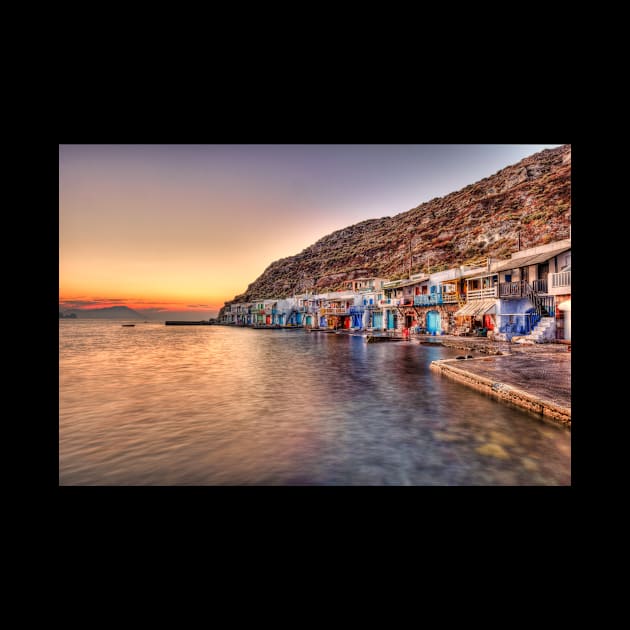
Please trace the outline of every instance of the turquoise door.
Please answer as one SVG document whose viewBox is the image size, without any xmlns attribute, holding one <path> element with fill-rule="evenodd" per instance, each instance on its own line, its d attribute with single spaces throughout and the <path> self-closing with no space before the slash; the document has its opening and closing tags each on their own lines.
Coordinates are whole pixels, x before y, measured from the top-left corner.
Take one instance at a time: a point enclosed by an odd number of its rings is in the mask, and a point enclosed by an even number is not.
<svg viewBox="0 0 630 630">
<path fill-rule="evenodd" d="M 387 328 L 389 329 L 393 329 L 394 327 L 394 315 L 393 311 L 388 311 L 387 324 Z"/>
<path fill-rule="evenodd" d="M 382 328 L 383 320 L 382 313 L 374 313 L 373 316 L 373 327 L 376 328 Z"/>
<path fill-rule="evenodd" d="M 430 334 L 438 334 L 441 330 L 441 321 L 440 314 L 436 311 L 429 311 L 427 314 L 427 329 Z"/>
</svg>

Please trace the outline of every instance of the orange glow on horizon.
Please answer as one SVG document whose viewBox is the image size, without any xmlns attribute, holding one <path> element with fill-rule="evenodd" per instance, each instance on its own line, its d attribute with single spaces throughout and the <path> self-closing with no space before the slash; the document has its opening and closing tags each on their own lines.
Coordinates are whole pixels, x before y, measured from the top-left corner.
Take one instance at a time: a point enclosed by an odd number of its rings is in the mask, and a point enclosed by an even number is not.
<svg viewBox="0 0 630 630">
<path fill-rule="evenodd" d="M 87 311 L 117 306 L 124 306 L 140 312 L 149 311 L 156 313 L 163 312 L 199 312 L 218 311 L 223 305 L 223 301 L 207 301 L 193 300 L 177 301 L 170 299 L 156 299 L 132 297 L 124 298 L 119 296 L 115 298 L 96 296 L 87 293 L 73 294 L 65 294 L 60 291 L 59 304 L 61 309 L 77 309 Z"/>
</svg>

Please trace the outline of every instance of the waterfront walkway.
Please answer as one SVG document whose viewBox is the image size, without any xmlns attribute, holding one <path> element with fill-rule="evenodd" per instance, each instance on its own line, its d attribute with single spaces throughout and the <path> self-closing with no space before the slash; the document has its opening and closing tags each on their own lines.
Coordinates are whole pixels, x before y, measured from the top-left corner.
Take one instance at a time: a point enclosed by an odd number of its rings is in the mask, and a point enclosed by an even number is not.
<svg viewBox="0 0 630 630">
<path fill-rule="evenodd" d="M 416 341 L 420 343 L 435 342 L 448 346 L 492 355 L 463 360 L 453 359 L 433 362 L 430 368 L 463 384 L 495 397 L 528 409 L 567 427 L 571 427 L 571 355 L 564 344 L 550 344 L 524 345 L 489 341 L 485 339 L 463 339 L 444 337 Z"/>
</svg>

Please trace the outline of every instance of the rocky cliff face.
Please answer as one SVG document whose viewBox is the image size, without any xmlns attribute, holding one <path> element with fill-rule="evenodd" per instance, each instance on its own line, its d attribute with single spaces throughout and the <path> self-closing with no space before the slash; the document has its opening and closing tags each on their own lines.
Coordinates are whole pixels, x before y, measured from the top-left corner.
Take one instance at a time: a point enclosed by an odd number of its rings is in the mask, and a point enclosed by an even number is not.
<svg viewBox="0 0 630 630">
<path fill-rule="evenodd" d="M 565 146 L 537 153 L 482 180 L 441 198 L 437 198 L 394 216 L 365 221 L 327 235 L 297 255 L 275 261 L 233 301 L 248 301 L 261 298 L 284 297 L 307 290 L 321 292 L 343 289 L 345 281 L 364 276 L 378 276 L 393 279 L 409 274 L 410 246 L 413 256 L 412 273 L 428 270 L 433 272 L 462 264 L 484 263 L 488 256 L 502 258 L 517 250 L 519 231 L 522 249 L 568 237 L 571 207 L 571 146 Z"/>
</svg>

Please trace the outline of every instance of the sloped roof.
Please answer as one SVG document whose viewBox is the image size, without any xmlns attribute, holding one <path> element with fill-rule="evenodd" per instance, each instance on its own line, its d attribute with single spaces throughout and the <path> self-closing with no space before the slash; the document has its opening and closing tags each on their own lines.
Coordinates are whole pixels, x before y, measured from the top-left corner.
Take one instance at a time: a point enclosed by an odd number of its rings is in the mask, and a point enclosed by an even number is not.
<svg viewBox="0 0 630 630">
<path fill-rule="evenodd" d="M 499 262 L 491 265 L 491 271 L 497 272 L 511 269 L 515 269 L 525 267 L 531 265 L 542 263 L 554 257 L 571 249 L 570 245 L 564 247 L 546 252 Z"/>
<path fill-rule="evenodd" d="M 410 279 L 408 278 L 394 281 L 386 282 L 383 287 L 383 289 L 393 289 L 400 288 L 425 282 L 431 278 L 426 275 Z"/>
</svg>

